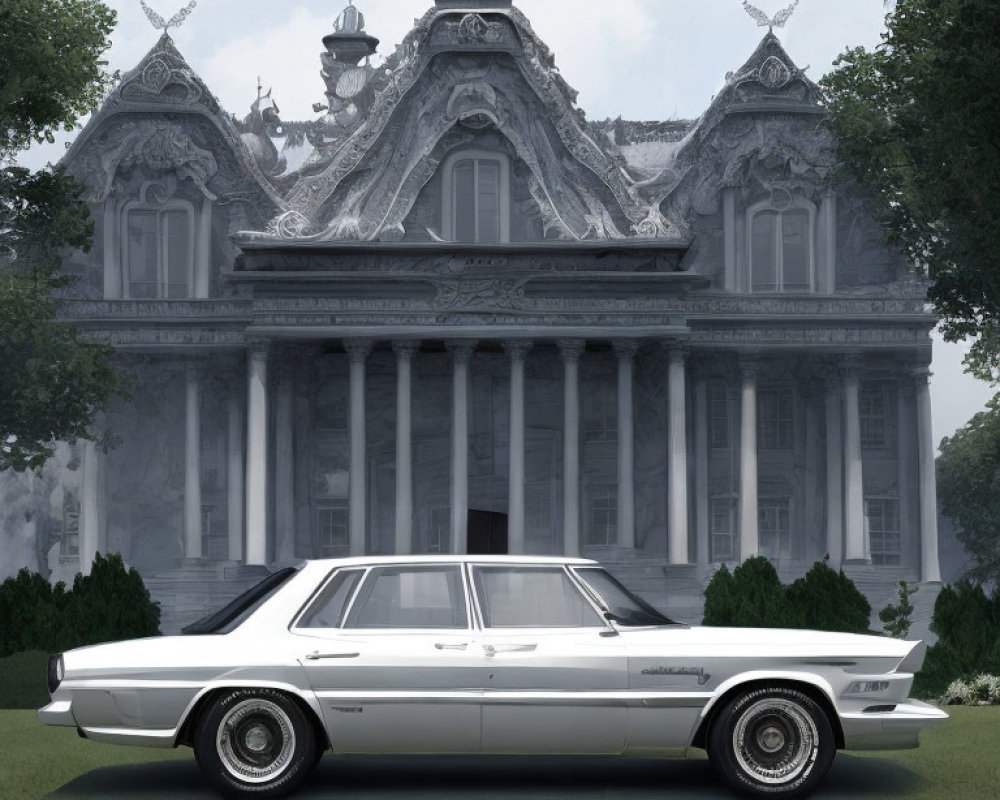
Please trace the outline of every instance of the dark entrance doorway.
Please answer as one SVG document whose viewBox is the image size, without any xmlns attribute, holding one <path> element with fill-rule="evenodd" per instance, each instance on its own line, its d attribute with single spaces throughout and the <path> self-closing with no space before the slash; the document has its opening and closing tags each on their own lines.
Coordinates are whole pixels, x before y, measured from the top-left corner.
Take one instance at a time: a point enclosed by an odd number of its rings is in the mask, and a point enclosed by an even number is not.
<svg viewBox="0 0 1000 800">
<path fill-rule="evenodd" d="M 502 513 L 470 510 L 468 516 L 467 552 L 471 555 L 506 555 L 508 551 L 508 516 Z"/>
</svg>

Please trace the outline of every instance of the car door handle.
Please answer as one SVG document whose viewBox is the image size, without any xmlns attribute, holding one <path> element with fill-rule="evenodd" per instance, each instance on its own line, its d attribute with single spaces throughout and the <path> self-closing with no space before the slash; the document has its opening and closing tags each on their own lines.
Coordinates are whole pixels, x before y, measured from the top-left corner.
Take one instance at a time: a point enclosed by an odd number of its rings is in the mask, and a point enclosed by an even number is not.
<svg viewBox="0 0 1000 800">
<path fill-rule="evenodd" d="M 312 661 L 326 659 L 345 659 L 356 658 L 360 656 L 360 652 L 327 653 L 324 654 L 317 651 L 315 651 L 306 655 L 305 658 Z"/>
<path fill-rule="evenodd" d="M 462 642 L 460 643 L 437 643 L 434 645 L 437 650 L 466 650 L 468 646 L 468 642 Z"/>
<path fill-rule="evenodd" d="M 531 652 L 537 649 L 537 644 L 531 643 L 525 643 L 523 644 L 504 644 L 494 645 L 490 644 L 484 645 L 484 651 L 487 657 L 492 657 L 499 653 Z"/>
</svg>

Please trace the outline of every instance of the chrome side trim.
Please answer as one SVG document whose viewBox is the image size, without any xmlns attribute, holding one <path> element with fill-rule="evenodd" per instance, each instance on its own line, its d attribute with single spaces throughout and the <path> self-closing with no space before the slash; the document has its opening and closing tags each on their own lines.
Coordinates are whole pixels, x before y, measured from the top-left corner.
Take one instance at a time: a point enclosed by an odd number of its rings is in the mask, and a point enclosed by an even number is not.
<svg viewBox="0 0 1000 800">
<path fill-rule="evenodd" d="M 177 729 L 141 729 L 114 727 L 81 727 L 82 734 L 88 739 L 95 741 L 112 744 L 166 748 L 174 747 L 177 734 Z"/>
<path fill-rule="evenodd" d="M 471 690 L 428 691 L 409 691 L 405 692 L 372 690 L 344 691 L 317 691 L 317 696 L 324 702 L 340 705 L 361 704 L 463 704 L 595 707 L 676 708 L 702 708 L 712 696 L 712 693 L 678 693 L 660 692 L 640 693 L 623 691 L 608 692 L 493 691 Z"/>
</svg>

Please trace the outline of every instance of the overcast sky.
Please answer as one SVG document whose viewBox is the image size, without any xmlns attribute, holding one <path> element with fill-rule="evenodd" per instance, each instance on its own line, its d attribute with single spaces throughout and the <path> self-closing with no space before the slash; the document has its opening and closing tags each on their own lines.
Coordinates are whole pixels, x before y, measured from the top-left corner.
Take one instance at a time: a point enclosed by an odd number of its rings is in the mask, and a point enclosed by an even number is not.
<svg viewBox="0 0 1000 800">
<path fill-rule="evenodd" d="M 579 104 L 591 119 L 622 116 L 627 119 L 697 118 L 722 86 L 727 73 L 740 67 L 754 50 L 764 32 L 743 10 L 741 0 L 514 0 L 554 52 L 563 77 L 580 92 Z M 348 0 L 201 0 L 182 28 L 170 31 L 179 49 L 228 111 L 244 116 L 255 97 L 258 78 L 271 89 L 285 120 L 314 118 L 312 103 L 322 101 L 324 86 L 319 76 L 321 41 Z M 831 69 L 836 56 L 849 46 L 878 44 L 887 7 L 883 0 L 802 0 L 786 28 L 778 33 L 792 58 L 816 81 Z M 992 393 L 989 387 L 962 374 L 963 347 L 936 340 L 933 383 L 936 437 L 949 435 L 980 409 Z M 109 57 L 111 69 L 130 70 L 152 46 L 160 34 L 149 24 L 138 0 L 105 0 L 120 16 Z M 389 54 L 433 0 L 353 0 L 366 17 L 367 32 L 381 40 L 380 55 Z M 59 158 L 65 147 L 65 139 L 50 148 L 35 148 L 21 162 L 34 168 Z M 167 19 L 187 4 L 186 0 L 145 0 L 151 8 Z M 792 0 L 755 0 L 754 4 L 771 16 Z"/>
</svg>

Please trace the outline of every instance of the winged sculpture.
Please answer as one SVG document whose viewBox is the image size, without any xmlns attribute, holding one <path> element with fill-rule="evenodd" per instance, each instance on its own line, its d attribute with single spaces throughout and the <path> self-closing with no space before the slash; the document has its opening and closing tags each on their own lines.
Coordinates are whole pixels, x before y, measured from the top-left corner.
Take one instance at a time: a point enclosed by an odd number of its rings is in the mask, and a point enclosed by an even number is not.
<svg viewBox="0 0 1000 800">
<path fill-rule="evenodd" d="M 779 28 L 783 28 L 796 9 L 801 0 L 795 0 L 787 7 L 778 12 L 774 17 L 770 17 L 764 12 L 750 3 L 749 0 L 744 0 L 743 5 L 748 14 L 756 21 L 759 27 Z"/>
<path fill-rule="evenodd" d="M 148 6 L 145 0 L 140 0 L 140 4 L 154 28 L 166 31 L 173 27 L 179 27 L 191 13 L 197 5 L 197 0 L 192 0 L 186 7 L 182 9 L 169 19 L 165 21 L 164 18 Z"/>
</svg>

